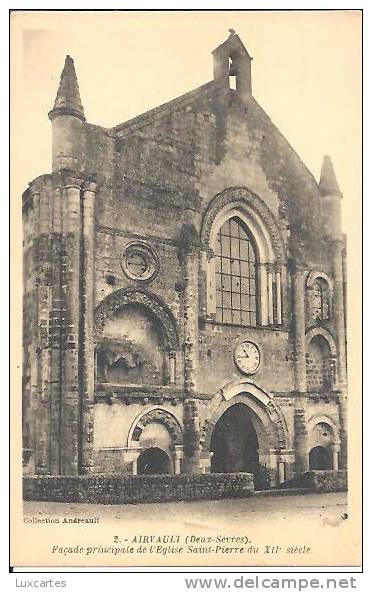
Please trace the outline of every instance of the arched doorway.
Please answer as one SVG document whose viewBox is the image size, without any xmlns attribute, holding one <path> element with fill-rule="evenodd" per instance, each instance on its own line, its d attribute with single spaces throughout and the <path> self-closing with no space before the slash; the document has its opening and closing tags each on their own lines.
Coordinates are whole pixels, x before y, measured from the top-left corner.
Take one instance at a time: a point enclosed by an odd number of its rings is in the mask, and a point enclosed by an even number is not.
<svg viewBox="0 0 372 592">
<path fill-rule="evenodd" d="M 316 446 L 310 450 L 309 455 L 309 470 L 327 470 L 332 469 L 332 454 L 330 450 L 322 446 Z"/>
<path fill-rule="evenodd" d="M 309 424 L 309 466 L 310 470 L 323 470 L 338 469 L 338 433 L 336 424 L 331 424 L 331 420 L 326 416 L 317 415 L 313 417 Z"/>
<path fill-rule="evenodd" d="M 259 467 L 258 441 L 257 434 L 252 422 L 251 413 L 248 407 L 241 403 L 236 403 L 227 409 L 218 420 L 213 431 L 211 439 L 210 450 L 212 452 L 211 467 L 211 472 L 250 472 L 256 475 Z"/>
<path fill-rule="evenodd" d="M 255 475 L 255 489 L 267 489 L 291 477 L 291 465 L 288 470 L 288 464 L 293 462 L 293 453 L 290 449 L 290 441 L 286 421 L 280 409 L 273 398 L 256 385 L 248 381 L 238 380 L 227 385 L 214 397 L 214 411 L 202 426 L 200 439 L 203 453 L 210 461 L 210 470 L 215 473 L 219 470 L 235 472 L 248 470 Z M 237 444 L 234 448 L 232 440 Z"/>
<path fill-rule="evenodd" d="M 169 474 L 171 471 L 171 464 L 169 456 L 161 449 L 156 447 L 152 447 L 142 452 L 138 458 L 137 465 L 137 470 L 138 474 L 143 474 L 147 475 L 152 474 Z"/>
</svg>

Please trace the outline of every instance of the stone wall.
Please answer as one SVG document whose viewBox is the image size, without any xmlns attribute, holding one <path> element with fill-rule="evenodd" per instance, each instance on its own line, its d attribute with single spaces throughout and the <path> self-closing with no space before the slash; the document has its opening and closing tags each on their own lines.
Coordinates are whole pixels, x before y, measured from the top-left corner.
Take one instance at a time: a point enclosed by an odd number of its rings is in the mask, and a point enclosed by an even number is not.
<svg viewBox="0 0 372 592">
<path fill-rule="evenodd" d="M 270 392 L 292 392 L 294 383 L 293 372 L 293 347 L 291 343 L 291 336 L 287 331 L 269 329 L 233 326 L 223 326 L 215 324 L 207 324 L 204 328 L 199 330 L 199 364 L 197 372 L 198 387 L 202 393 L 214 393 L 226 383 L 226 376 L 232 380 L 242 377 L 237 369 L 233 357 L 234 348 L 239 339 L 245 338 L 253 341 L 261 348 L 262 358 L 259 370 L 255 373 L 255 381 Z"/>
<path fill-rule="evenodd" d="M 347 491 L 348 488 L 347 483 L 347 479 L 348 475 L 346 470 L 312 470 L 314 471 L 309 471 L 299 477 L 295 478 L 292 482 L 287 484 L 290 487 L 308 488 L 318 492 L 330 492 Z"/>
<path fill-rule="evenodd" d="M 80 476 L 75 477 L 67 476 L 41 476 L 23 477 L 23 494 L 24 500 L 92 503 L 107 504 L 131 504 L 151 502 L 184 501 L 188 500 L 234 498 L 246 498 L 253 494 L 253 475 L 246 473 L 236 474 L 188 475 L 171 475 L 133 476 L 110 475 Z"/>
</svg>

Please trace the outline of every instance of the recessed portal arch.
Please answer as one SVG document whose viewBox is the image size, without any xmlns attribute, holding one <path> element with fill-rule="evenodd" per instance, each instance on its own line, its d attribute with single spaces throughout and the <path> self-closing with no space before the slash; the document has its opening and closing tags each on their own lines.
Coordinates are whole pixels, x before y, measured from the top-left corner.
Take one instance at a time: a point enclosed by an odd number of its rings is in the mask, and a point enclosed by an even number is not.
<svg viewBox="0 0 372 592">
<path fill-rule="evenodd" d="M 254 423 L 258 427 L 258 419 L 248 407 L 242 403 L 236 403 L 227 409 L 221 416 L 217 422 L 212 433 L 210 448 L 212 453 L 211 464 L 211 472 L 248 472 L 256 474 L 259 466 L 259 437 L 255 428 Z M 267 455 L 267 440 L 265 437 L 263 429 L 258 429 L 261 442 L 261 449 L 266 448 Z"/>
<path fill-rule="evenodd" d="M 220 390 L 214 397 L 211 403 L 211 415 L 207 417 L 201 429 L 201 451 L 205 458 L 210 458 L 212 472 L 229 472 L 246 471 L 256 473 L 261 483 L 264 476 L 269 485 L 282 483 L 290 473 L 293 462 L 293 452 L 285 419 L 275 400 L 256 385 L 247 381 L 234 381 Z M 230 457 L 224 459 L 224 455 Z"/>
<path fill-rule="evenodd" d="M 206 420 L 201 431 L 201 445 L 203 451 L 208 451 L 210 446 L 210 441 L 213 430 L 218 420 L 225 411 L 231 406 L 240 402 L 248 406 L 261 421 L 267 435 L 270 448 L 280 450 L 290 450 L 292 446 L 290 440 L 289 433 L 285 418 L 279 406 L 273 397 L 256 384 L 246 379 L 239 379 L 230 382 L 218 391 L 215 395 L 211 403 L 212 413 Z"/>
</svg>

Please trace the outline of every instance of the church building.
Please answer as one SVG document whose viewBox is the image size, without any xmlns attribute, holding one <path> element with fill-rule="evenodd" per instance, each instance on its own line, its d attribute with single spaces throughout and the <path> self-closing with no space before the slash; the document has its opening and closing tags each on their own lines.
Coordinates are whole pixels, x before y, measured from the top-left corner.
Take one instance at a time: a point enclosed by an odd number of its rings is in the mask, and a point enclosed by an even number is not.
<svg viewBox="0 0 372 592">
<path fill-rule="evenodd" d="M 232 29 L 227 40 L 213 50 L 213 79 L 198 88 L 110 129 L 86 121 L 73 60 L 67 55 L 53 109 L 49 113 L 52 129 L 52 171 L 32 180 L 23 195 L 24 252 L 23 471 L 29 475 L 229 473 L 246 472 L 254 474 L 256 489 L 266 481 L 273 488 L 311 469 L 347 469 L 346 244 L 341 227 L 341 194 L 330 157 L 324 156 L 319 183 L 252 95 L 251 57 L 238 35 Z"/>
</svg>

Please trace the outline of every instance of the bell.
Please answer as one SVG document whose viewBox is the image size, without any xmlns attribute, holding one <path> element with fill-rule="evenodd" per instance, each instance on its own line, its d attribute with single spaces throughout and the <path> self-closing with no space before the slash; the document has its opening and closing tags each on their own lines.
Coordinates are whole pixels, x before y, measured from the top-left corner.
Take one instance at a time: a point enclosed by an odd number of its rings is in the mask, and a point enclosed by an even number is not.
<svg viewBox="0 0 372 592">
<path fill-rule="evenodd" d="M 232 62 L 229 68 L 229 76 L 235 76 L 237 75 L 237 71 L 236 68 Z"/>
<path fill-rule="evenodd" d="M 237 70 L 235 66 L 234 60 L 231 59 L 231 56 L 229 59 L 229 76 L 236 76 L 237 74 Z"/>
</svg>

